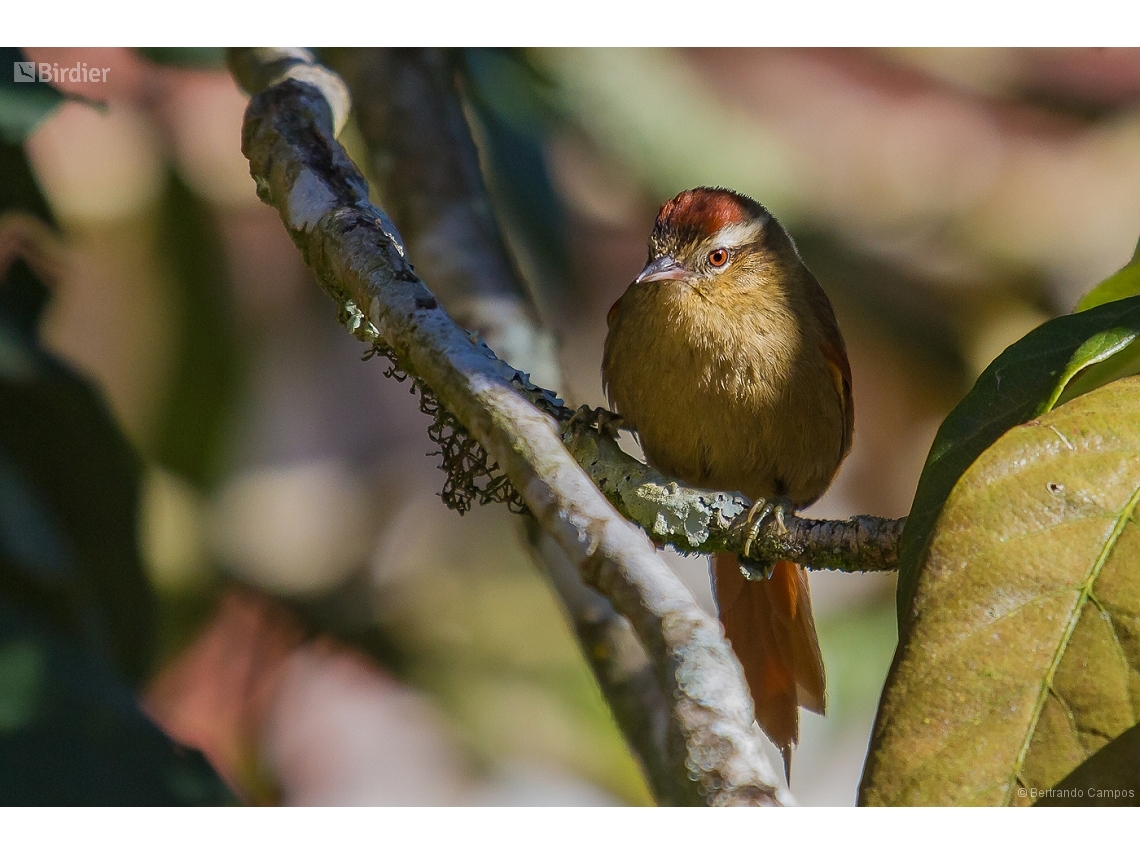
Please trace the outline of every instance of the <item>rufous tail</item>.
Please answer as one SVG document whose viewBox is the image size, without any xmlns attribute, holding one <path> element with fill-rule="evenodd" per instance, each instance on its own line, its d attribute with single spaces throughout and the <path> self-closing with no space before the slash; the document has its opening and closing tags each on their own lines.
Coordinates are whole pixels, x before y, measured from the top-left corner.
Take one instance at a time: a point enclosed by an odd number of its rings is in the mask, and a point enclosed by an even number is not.
<svg viewBox="0 0 1140 855">
<path fill-rule="evenodd" d="M 790 778 L 791 749 L 798 741 L 799 705 L 822 715 L 825 711 L 825 676 L 812 612 L 807 575 L 802 567 L 790 561 L 778 561 L 768 581 L 751 581 L 742 576 L 736 555 L 721 553 L 713 556 L 713 576 L 720 617 L 727 638 L 741 663 L 754 704 L 757 723 L 780 749 L 784 759 L 786 777 Z"/>
</svg>

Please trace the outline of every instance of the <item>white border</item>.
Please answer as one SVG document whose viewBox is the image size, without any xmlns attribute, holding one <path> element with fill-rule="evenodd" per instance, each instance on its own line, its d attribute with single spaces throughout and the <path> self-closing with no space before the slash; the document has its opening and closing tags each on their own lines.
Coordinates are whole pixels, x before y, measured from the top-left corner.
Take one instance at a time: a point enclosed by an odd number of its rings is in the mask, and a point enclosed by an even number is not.
<svg viewBox="0 0 1140 855">
<path fill-rule="evenodd" d="M 1136 7 L 1120 0 L 1088 0 L 1076 5 L 1049 0 L 961 0 L 937 3 L 896 0 L 733 0 L 711 5 L 695 0 L 576 0 L 564 3 L 543 3 L 530 0 L 375 0 L 365 3 L 325 4 L 299 0 L 261 0 L 257 3 L 232 0 L 198 0 L 157 5 L 151 0 L 32 0 L 7 3 L 3 15 L 3 38 L 10 43 L 38 46 L 183 46 L 233 44 L 361 45 L 656 46 L 1124 46 L 1140 40 Z"/>
</svg>

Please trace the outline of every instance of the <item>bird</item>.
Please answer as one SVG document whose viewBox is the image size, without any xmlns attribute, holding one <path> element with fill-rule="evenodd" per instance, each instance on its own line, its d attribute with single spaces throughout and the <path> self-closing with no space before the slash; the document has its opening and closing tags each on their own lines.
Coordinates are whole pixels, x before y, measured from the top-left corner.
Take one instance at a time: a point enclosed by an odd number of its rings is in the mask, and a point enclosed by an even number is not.
<svg viewBox="0 0 1140 855">
<path fill-rule="evenodd" d="M 829 486 L 852 445 L 854 422 L 851 375 L 846 349 L 830 300 L 802 259 L 789 234 L 764 206 L 743 194 L 721 187 L 698 187 L 680 193 L 661 207 L 648 240 L 648 262 L 609 311 L 602 367 L 603 389 L 622 426 L 635 431 L 647 462 L 667 476 L 697 487 L 743 493 L 753 503 L 748 518 L 755 522 L 773 512 L 778 520 L 815 502 Z M 759 725 L 780 751 L 789 783 L 792 751 L 799 739 L 799 707 L 825 714 L 825 677 L 805 569 L 791 561 L 778 561 L 756 580 L 744 577 L 737 556 L 718 552 L 711 563 L 714 592 L 724 633 L 741 664 Z"/>
</svg>

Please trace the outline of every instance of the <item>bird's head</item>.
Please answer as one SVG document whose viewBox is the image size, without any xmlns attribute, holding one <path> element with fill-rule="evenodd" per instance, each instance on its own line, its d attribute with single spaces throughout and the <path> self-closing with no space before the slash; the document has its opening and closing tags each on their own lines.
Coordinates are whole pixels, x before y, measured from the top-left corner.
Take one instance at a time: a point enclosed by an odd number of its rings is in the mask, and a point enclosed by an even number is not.
<svg viewBox="0 0 1140 855">
<path fill-rule="evenodd" d="M 635 280 L 634 284 L 668 281 L 686 282 L 692 285 L 735 279 L 734 274 L 747 270 L 755 270 L 771 263 L 790 242 L 783 230 L 767 210 L 753 199 L 728 189 L 700 187 L 680 193 L 662 206 L 649 239 L 649 257 L 645 267 Z"/>
</svg>

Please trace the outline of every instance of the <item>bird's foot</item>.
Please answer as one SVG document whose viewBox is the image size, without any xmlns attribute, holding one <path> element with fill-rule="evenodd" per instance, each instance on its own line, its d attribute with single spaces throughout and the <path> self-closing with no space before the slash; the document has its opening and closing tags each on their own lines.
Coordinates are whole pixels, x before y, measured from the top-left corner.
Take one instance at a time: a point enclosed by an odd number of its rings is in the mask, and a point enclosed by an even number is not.
<svg viewBox="0 0 1140 855">
<path fill-rule="evenodd" d="M 609 436 L 616 441 L 618 437 L 618 431 L 623 427 L 624 419 L 618 414 L 601 407 L 592 408 L 587 405 L 581 405 L 575 412 L 571 418 L 568 427 L 572 427 L 577 424 L 583 424 L 589 427 L 597 428 L 598 432 Z"/>
<path fill-rule="evenodd" d="M 744 517 L 733 526 L 746 529 L 746 534 L 741 554 L 743 567 L 750 578 L 770 578 L 774 566 L 751 560 L 751 551 L 758 538 L 762 528 L 767 524 L 777 526 L 779 532 L 787 532 L 785 518 L 794 512 L 793 506 L 786 497 L 773 500 L 762 499 L 755 502 Z"/>
</svg>

